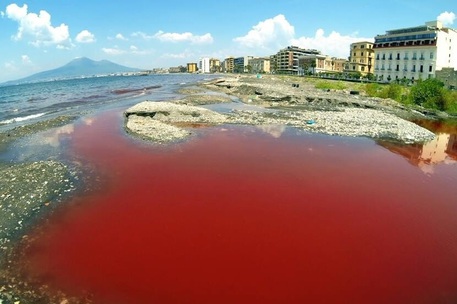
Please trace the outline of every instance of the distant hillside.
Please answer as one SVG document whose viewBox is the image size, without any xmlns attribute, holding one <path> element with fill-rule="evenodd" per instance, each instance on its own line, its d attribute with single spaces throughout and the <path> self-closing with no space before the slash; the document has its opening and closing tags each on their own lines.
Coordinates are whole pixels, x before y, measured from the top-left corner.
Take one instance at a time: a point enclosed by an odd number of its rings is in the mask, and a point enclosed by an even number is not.
<svg viewBox="0 0 457 304">
<path fill-rule="evenodd" d="M 106 60 L 96 61 L 83 57 L 75 59 L 63 66 L 58 68 L 46 71 L 40 72 L 24 78 L 6 83 L 4 84 L 44 81 L 58 79 L 64 79 L 81 77 L 86 76 L 105 75 L 115 73 L 135 72 L 141 70 L 120 65 Z"/>
</svg>

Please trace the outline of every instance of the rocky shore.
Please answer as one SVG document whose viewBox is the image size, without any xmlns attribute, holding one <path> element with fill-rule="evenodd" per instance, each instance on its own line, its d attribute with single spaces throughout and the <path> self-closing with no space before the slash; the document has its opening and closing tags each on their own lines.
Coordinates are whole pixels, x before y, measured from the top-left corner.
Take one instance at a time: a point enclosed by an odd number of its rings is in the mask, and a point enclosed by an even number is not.
<svg viewBox="0 0 457 304">
<path fill-rule="evenodd" d="M 193 88 L 182 90 L 187 96 L 183 99 L 160 103 L 152 102 L 144 102 L 127 110 L 125 114 L 127 131 L 149 140 L 161 143 L 182 139 L 192 134 L 191 124 L 210 124 L 281 125 L 303 129 L 308 131 L 332 135 L 360 137 L 395 141 L 409 144 L 431 140 L 435 135 L 431 132 L 405 119 L 413 117 L 425 117 L 419 112 L 410 110 L 391 100 L 365 97 L 353 91 L 345 92 L 315 89 L 311 84 L 296 78 L 291 81 L 281 80 L 271 76 L 259 78 L 251 76 L 218 79 L 201 85 L 199 89 Z M 245 105 L 256 105 L 255 111 L 251 108 L 235 107 L 228 113 L 217 113 L 200 107 L 211 103 L 232 102 L 237 99 Z"/>
<path fill-rule="evenodd" d="M 367 97 L 357 92 L 316 89 L 312 83 L 300 78 L 282 78 L 274 76 L 244 76 L 240 77 L 226 77 L 200 84 L 183 87 L 180 92 L 184 96 L 180 99 L 161 102 L 142 102 L 124 111 L 126 131 L 134 136 L 153 142 L 162 144 L 183 140 L 196 133 L 196 128 L 201 126 L 227 124 L 258 125 L 266 128 L 277 125 L 302 129 L 311 132 L 333 135 L 364 137 L 410 143 L 425 142 L 435 137 L 433 133 L 409 121 L 409 118 L 417 117 L 424 118 L 422 113 L 410 110 L 393 101 Z M 50 295 L 45 288 L 37 290 L 17 276 L 18 268 L 12 257 L 16 243 L 27 243 L 27 230 L 36 220 L 44 218 L 66 193 L 75 189 L 74 181 L 78 179 L 74 172 L 64 164 L 55 160 L 50 159 L 42 161 L 27 161 L 20 163 L 0 163 L 0 303 L 85 303 L 89 300 L 71 299 L 61 295 Z M 0 152 L 4 152 L 12 143 L 29 135 L 73 122 L 77 117 L 63 116 L 53 119 L 19 127 L 0 133 Z M 224 104 L 228 110 L 218 111 L 214 104 Z"/>
</svg>

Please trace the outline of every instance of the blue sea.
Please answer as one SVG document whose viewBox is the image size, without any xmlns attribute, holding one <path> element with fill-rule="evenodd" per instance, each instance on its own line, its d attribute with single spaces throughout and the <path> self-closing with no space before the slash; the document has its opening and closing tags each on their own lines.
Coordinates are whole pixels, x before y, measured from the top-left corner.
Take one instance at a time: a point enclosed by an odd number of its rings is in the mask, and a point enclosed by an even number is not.
<svg viewBox="0 0 457 304">
<path fill-rule="evenodd" d="M 54 117 L 60 115 L 79 115 L 111 107 L 127 107 L 143 100 L 167 100 L 180 97 L 176 90 L 185 85 L 199 82 L 218 77 L 217 75 L 189 74 L 157 74 L 146 76 L 112 76 L 85 78 L 4 86 L 0 86 L 0 130 L 9 129 L 22 124 Z"/>
</svg>

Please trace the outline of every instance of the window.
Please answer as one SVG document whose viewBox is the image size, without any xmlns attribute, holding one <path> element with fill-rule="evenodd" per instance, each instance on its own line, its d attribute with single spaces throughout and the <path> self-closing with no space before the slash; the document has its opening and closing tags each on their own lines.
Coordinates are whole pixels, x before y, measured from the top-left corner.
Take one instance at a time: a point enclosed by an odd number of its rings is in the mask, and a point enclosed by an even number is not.
<svg viewBox="0 0 457 304">
<path fill-rule="evenodd" d="M 433 71 L 433 67 L 431 64 L 429 67 L 429 72 L 432 72 Z"/>
<path fill-rule="evenodd" d="M 430 52 L 430 59 L 433 59 L 434 57 L 434 52 L 432 52 L 434 51 Z"/>
<path fill-rule="evenodd" d="M 363 54 L 365 53 L 361 52 L 361 56 L 365 55 Z"/>
<path fill-rule="evenodd" d="M 420 71 L 422 74 L 423 70 L 423 65 L 420 65 Z"/>
</svg>

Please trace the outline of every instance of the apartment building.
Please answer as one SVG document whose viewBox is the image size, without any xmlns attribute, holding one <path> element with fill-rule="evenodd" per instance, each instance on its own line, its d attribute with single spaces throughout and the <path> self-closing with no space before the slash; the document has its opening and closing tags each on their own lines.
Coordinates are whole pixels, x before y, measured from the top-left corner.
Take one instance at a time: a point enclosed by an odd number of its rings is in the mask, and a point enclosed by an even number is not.
<svg viewBox="0 0 457 304">
<path fill-rule="evenodd" d="M 234 57 L 230 56 L 224 60 L 224 65 L 223 70 L 227 73 L 233 73 L 234 71 Z"/>
<path fill-rule="evenodd" d="M 299 74 L 299 57 L 307 55 L 318 55 L 321 53 L 316 50 L 304 49 L 294 46 L 289 46 L 280 50 L 277 54 L 271 57 L 275 60 L 274 65 L 276 73 L 285 74 Z"/>
<path fill-rule="evenodd" d="M 243 56 L 245 57 L 240 57 L 234 58 L 234 72 L 239 73 L 243 73 L 250 72 L 248 67 L 249 65 L 249 60 L 253 58 L 253 56 Z"/>
<path fill-rule="evenodd" d="M 213 73 L 219 72 L 221 71 L 221 67 L 220 60 L 216 58 L 210 58 L 209 63 L 210 68 L 210 72 Z"/>
<path fill-rule="evenodd" d="M 373 46 L 375 58 L 375 67 L 374 72 L 378 79 L 386 81 L 404 80 L 413 82 L 418 79 L 425 79 L 437 76 L 435 72 L 447 68 L 457 69 L 457 30 L 443 27 L 442 23 L 438 21 L 432 21 L 420 26 L 399 29 L 386 31 L 386 33 L 375 37 L 375 41 Z"/>
<path fill-rule="evenodd" d="M 334 57 L 332 58 L 333 64 L 333 71 L 336 72 L 343 72 L 347 63 L 348 63 L 348 60 L 343 58 L 338 58 Z"/>
<path fill-rule="evenodd" d="M 348 62 L 344 71 L 349 73 L 354 72 L 359 72 L 362 76 L 366 76 L 368 74 L 373 74 L 374 70 L 375 52 L 373 48 L 373 43 L 366 41 L 358 42 L 350 44 L 350 54 Z"/>
<path fill-rule="evenodd" d="M 308 74 L 331 73 L 338 72 L 342 72 L 347 61 L 344 59 L 340 59 L 326 55 L 316 54 L 307 54 L 298 58 L 298 62 L 299 66 L 298 73 L 300 75 Z"/>
<path fill-rule="evenodd" d="M 249 60 L 248 64 L 251 68 L 251 72 L 254 73 L 270 73 L 270 58 L 268 57 L 254 57 Z"/>
<path fill-rule="evenodd" d="M 210 58 L 206 57 L 205 58 L 201 58 L 199 62 L 199 69 L 200 73 L 210 73 Z"/>
<path fill-rule="evenodd" d="M 194 73 L 198 71 L 198 68 L 197 63 L 187 63 L 187 72 L 190 73 Z"/>
</svg>

